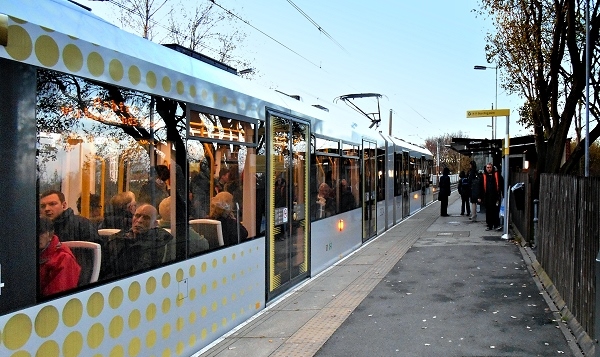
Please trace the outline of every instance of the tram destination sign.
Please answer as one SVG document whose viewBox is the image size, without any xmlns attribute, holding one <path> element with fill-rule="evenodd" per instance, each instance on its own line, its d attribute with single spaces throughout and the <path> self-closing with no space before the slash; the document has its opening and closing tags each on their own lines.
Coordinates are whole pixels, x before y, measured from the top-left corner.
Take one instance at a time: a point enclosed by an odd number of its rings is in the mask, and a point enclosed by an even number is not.
<svg viewBox="0 0 600 357">
<path fill-rule="evenodd" d="M 498 109 L 494 110 L 468 110 L 467 113 L 467 118 L 487 117 L 491 117 L 506 116 L 510 115 L 510 110 L 508 109 Z"/>
</svg>

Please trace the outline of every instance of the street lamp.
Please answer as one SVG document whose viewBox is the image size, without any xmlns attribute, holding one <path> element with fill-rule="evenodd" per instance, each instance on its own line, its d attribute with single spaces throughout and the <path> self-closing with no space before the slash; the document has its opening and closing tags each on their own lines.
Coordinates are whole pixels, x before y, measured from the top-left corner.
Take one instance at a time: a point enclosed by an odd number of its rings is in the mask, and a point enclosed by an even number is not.
<svg viewBox="0 0 600 357">
<path fill-rule="evenodd" d="M 495 103 L 494 105 L 495 109 L 498 109 L 497 101 L 498 91 L 498 70 L 497 72 L 498 67 L 496 66 L 487 66 L 475 65 L 473 69 L 478 70 L 495 69 Z M 492 139 L 496 139 L 496 119 L 494 116 L 492 119 Z"/>
</svg>

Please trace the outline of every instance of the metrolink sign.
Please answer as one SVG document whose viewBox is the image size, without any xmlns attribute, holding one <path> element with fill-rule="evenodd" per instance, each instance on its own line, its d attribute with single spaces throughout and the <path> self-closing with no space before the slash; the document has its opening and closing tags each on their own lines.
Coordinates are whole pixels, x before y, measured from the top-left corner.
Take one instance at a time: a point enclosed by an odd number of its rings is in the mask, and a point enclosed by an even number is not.
<svg viewBox="0 0 600 357">
<path fill-rule="evenodd" d="M 497 109 L 495 110 L 468 110 L 467 113 L 467 118 L 488 117 L 509 116 L 510 114 L 510 110 L 508 109 Z"/>
</svg>

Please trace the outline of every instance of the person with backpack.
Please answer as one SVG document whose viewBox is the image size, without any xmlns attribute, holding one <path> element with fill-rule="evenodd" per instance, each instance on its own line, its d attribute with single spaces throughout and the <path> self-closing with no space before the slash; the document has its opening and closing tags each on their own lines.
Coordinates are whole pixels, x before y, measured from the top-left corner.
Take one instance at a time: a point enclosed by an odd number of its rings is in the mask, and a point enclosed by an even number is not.
<svg viewBox="0 0 600 357">
<path fill-rule="evenodd" d="M 464 171 L 461 171 L 459 175 L 459 181 L 458 190 L 461 197 L 461 211 L 460 215 L 465 215 L 465 209 L 467 215 L 470 216 L 471 214 L 471 209 L 469 201 L 471 194 L 471 182 L 467 176 Z"/>
</svg>

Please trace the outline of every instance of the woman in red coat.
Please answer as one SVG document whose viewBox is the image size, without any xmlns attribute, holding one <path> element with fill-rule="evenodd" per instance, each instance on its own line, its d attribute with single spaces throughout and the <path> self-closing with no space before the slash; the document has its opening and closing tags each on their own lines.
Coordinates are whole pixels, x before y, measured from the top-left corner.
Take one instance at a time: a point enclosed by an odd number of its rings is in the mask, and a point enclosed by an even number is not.
<svg viewBox="0 0 600 357">
<path fill-rule="evenodd" d="M 42 295 L 46 296 L 77 287 L 78 282 L 81 269 L 70 249 L 60 243 L 59 238 L 55 235 L 52 221 L 42 216 L 39 220 L 38 232 L 39 246 L 39 261 L 40 291 Z"/>
</svg>

